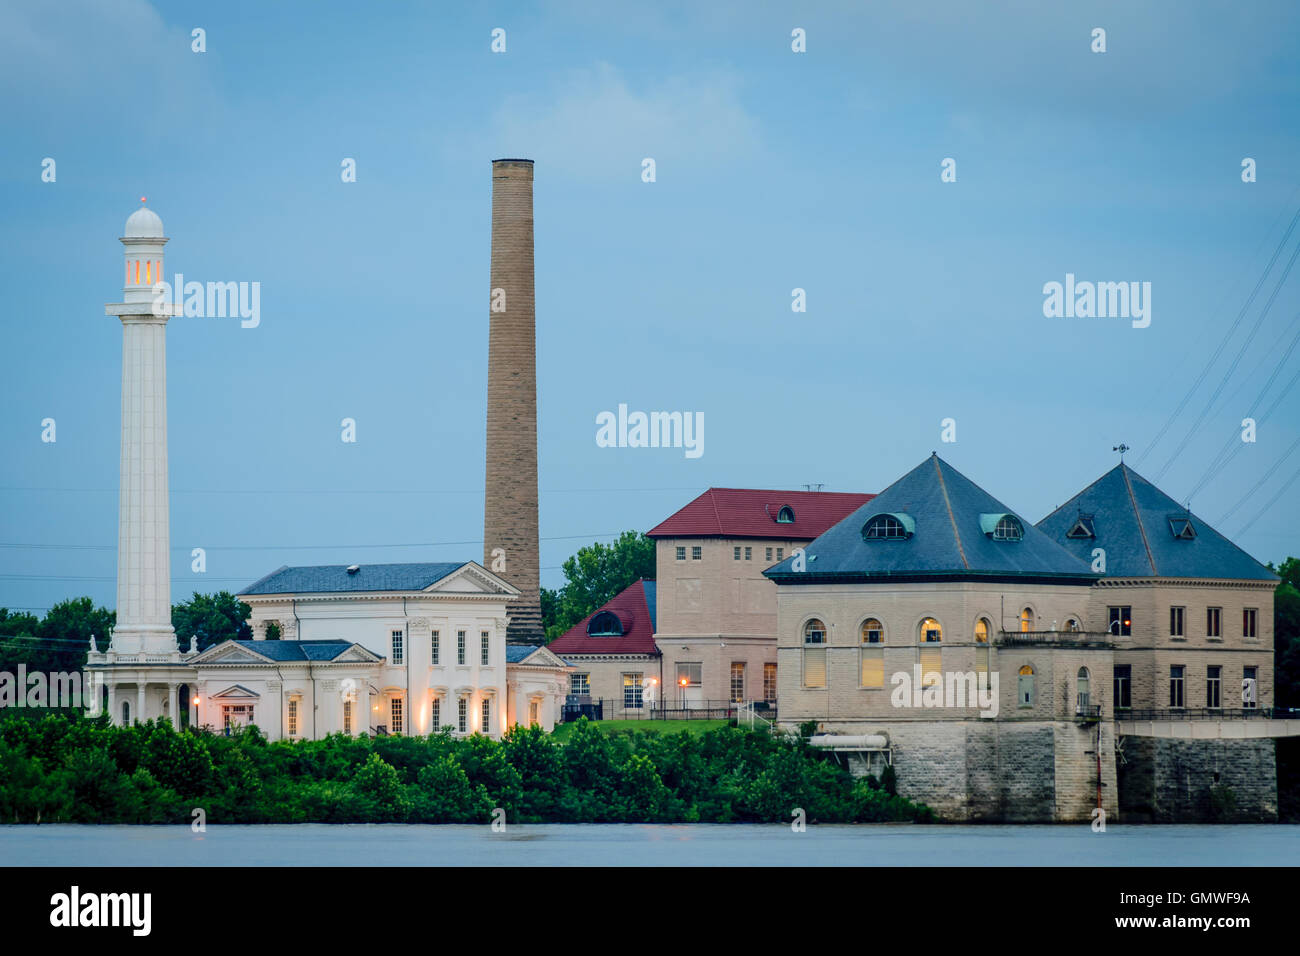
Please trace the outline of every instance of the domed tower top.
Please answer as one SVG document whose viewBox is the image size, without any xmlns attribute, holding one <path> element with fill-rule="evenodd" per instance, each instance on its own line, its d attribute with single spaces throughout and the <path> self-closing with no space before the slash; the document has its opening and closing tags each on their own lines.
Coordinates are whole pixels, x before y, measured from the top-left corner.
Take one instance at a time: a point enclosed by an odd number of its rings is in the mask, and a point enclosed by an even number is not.
<svg viewBox="0 0 1300 956">
<path fill-rule="evenodd" d="M 162 238 L 164 234 L 162 221 L 156 213 L 146 207 L 142 206 L 131 215 L 126 222 L 123 238 Z M 143 196 L 141 202 L 145 201 Z"/>
</svg>

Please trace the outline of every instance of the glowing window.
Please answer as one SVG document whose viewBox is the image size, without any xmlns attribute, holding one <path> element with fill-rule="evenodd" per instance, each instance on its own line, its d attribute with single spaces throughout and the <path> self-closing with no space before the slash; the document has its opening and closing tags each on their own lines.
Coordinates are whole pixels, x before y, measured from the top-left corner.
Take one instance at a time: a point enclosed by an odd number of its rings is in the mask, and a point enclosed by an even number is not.
<svg viewBox="0 0 1300 956">
<path fill-rule="evenodd" d="M 930 618 L 926 618 L 921 623 L 919 627 L 919 638 L 922 643 L 938 643 L 942 641 L 942 629 L 940 624 L 936 619 Z"/>
</svg>

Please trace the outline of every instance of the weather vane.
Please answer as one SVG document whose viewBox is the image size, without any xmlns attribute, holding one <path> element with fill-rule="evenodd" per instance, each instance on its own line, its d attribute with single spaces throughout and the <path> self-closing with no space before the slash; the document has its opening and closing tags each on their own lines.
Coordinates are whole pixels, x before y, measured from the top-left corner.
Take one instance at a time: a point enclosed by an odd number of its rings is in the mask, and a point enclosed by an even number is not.
<svg viewBox="0 0 1300 956">
<path fill-rule="evenodd" d="M 1123 462 L 1123 455 L 1131 448 L 1122 442 L 1118 445 L 1113 447 L 1112 451 L 1119 451 L 1121 458 L 1121 462 Z"/>
</svg>

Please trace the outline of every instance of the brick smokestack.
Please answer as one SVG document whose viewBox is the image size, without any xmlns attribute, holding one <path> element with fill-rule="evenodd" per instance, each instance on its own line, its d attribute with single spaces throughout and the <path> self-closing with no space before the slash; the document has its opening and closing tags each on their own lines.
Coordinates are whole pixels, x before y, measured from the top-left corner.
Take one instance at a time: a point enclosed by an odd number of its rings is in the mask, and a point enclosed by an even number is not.
<svg viewBox="0 0 1300 956">
<path fill-rule="evenodd" d="M 508 641 L 538 642 L 544 638 L 540 606 L 534 268 L 533 161 L 523 159 L 493 160 L 488 397 L 487 404 L 484 565 L 519 589 L 522 595 L 508 606 Z"/>
</svg>

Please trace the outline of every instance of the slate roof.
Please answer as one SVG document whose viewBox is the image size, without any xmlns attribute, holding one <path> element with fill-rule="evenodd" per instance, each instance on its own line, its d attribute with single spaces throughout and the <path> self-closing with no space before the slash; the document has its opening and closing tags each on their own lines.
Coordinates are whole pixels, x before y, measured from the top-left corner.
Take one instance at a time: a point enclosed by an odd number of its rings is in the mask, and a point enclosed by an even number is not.
<svg viewBox="0 0 1300 956">
<path fill-rule="evenodd" d="M 509 664 L 518 664 L 536 651 L 538 645 L 506 644 L 506 662 Z"/>
<path fill-rule="evenodd" d="M 330 593 L 364 591 L 421 591 L 470 562 L 442 562 L 438 563 L 363 564 L 355 574 L 348 574 L 346 565 L 294 567 L 283 566 L 240 591 L 238 595 L 255 595 L 301 593 Z"/>
<path fill-rule="evenodd" d="M 707 537 L 812 540 L 874 496 L 862 493 L 757 490 L 749 489 L 710 488 L 647 533 L 651 537 Z M 776 519 L 783 506 L 789 506 L 796 517 L 792 523 L 778 523 Z"/>
<path fill-rule="evenodd" d="M 334 660 L 353 646 L 354 642 L 343 640 L 265 640 L 259 641 L 237 640 L 232 642 L 245 649 L 280 662 L 305 661 L 325 662 Z"/>
<path fill-rule="evenodd" d="M 654 640 L 655 620 L 654 608 L 655 582 L 641 579 L 629 586 L 548 645 L 552 652 L 562 657 L 566 654 L 658 654 L 658 648 Z M 619 636 L 591 637 L 587 632 L 587 627 L 592 618 L 603 611 L 611 611 L 623 625 L 623 634 Z"/>
<path fill-rule="evenodd" d="M 794 555 L 763 572 L 766 576 L 783 584 L 833 580 L 848 581 L 953 579 L 1032 580 L 1089 584 L 1101 576 L 1090 572 L 1089 566 L 934 454 L 805 547 L 806 571 L 793 572 Z M 914 532 L 904 539 L 864 540 L 863 528 L 871 517 L 884 513 L 907 515 Z M 1025 528 L 1020 541 L 995 541 L 981 527 L 989 515 L 1014 514 Z"/>
<path fill-rule="evenodd" d="M 1209 578 L 1239 580 L 1277 580 L 1276 575 L 1184 507 L 1122 462 L 1039 522 L 1037 527 L 1081 559 L 1090 561 L 1093 548 L 1105 549 L 1107 577 Z M 1191 518 L 1195 537 L 1183 539 L 1176 537 L 1170 520 Z M 1069 538 L 1065 536 L 1083 515 L 1096 537 Z"/>
</svg>

